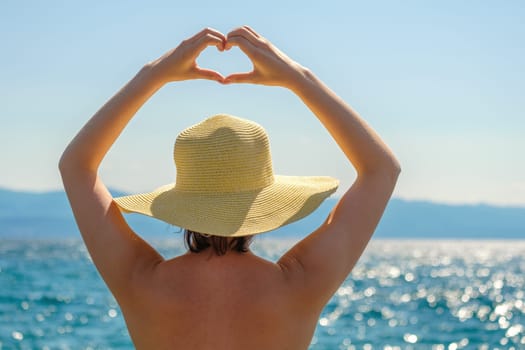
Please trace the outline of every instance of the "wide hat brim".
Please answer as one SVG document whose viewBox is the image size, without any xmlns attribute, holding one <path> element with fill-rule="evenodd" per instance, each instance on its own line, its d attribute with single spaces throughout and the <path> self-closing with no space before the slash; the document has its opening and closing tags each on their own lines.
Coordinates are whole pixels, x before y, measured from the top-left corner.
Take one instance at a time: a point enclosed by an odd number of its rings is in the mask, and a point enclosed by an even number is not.
<svg viewBox="0 0 525 350">
<path fill-rule="evenodd" d="M 201 233 L 227 237 L 234 237 L 252 235 L 273 230 L 303 218 L 312 212 L 328 197 L 338 188 L 338 180 L 331 177 L 311 177 L 283 176 L 275 175 L 275 180 L 272 184 L 261 189 L 249 191 L 224 193 L 188 192 L 178 190 L 175 184 L 166 185 L 152 192 L 115 198 L 115 202 L 123 212 L 138 213 L 159 219 L 173 225 L 193 231 Z"/>
</svg>

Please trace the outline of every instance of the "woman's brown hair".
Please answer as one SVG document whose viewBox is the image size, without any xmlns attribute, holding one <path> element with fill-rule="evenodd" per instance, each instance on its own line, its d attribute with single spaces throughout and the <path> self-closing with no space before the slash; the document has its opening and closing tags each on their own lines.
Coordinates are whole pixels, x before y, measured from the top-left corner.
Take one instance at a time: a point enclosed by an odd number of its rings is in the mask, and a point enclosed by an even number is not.
<svg viewBox="0 0 525 350">
<path fill-rule="evenodd" d="M 191 252 L 197 253 L 202 251 L 211 246 L 217 255 L 224 255 L 230 249 L 234 251 L 243 253 L 249 251 L 249 247 L 254 236 L 249 236 L 233 237 L 228 244 L 228 237 L 223 237 L 204 234 L 185 229 L 184 232 L 184 237 L 186 245 Z"/>
</svg>

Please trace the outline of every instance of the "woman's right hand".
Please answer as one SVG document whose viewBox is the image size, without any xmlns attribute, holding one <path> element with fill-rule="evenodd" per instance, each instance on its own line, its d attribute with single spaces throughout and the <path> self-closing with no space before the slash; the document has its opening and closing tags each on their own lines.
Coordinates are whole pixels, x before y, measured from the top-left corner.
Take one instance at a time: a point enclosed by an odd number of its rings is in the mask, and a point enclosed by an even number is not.
<svg viewBox="0 0 525 350">
<path fill-rule="evenodd" d="M 297 78 L 301 76 L 304 71 L 304 67 L 291 59 L 272 44 L 266 39 L 247 26 L 243 26 L 232 31 L 227 35 L 226 40 L 225 50 L 229 50 L 232 46 L 238 46 L 249 58 L 253 64 L 253 70 L 250 72 L 231 74 L 225 78 L 224 83 L 249 83 L 265 85 L 288 87 L 292 87 Z"/>
<path fill-rule="evenodd" d="M 200 53 L 209 46 L 216 46 L 219 51 L 223 51 L 225 48 L 226 37 L 221 33 L 216 30 L 210 28 L 206 28 L 201 31 L 190 38 L 185 40 L 177 47 L 169 51 L 156 60 L 150 63 L 156 76 L 164 83 L 194 79 L 203 79 L 214 80 L 222 83 L 225 79 L 221 74 L 213 70 L 201 68 L 197 65 L 196 60 Z"/>
</svg>

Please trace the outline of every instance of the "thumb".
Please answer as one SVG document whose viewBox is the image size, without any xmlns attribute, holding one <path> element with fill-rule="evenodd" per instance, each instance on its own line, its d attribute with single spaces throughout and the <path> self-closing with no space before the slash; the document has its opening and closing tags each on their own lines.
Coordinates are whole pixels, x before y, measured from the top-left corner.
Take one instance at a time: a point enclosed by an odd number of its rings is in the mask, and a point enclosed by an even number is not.
<svg viewBox="0 0 525 350">
<path fill-rule="evenodd" d="M 213 70 L 196 67 L 194 70 L 197 76 L 202 79 L 214 80 L 219 82 L 223 82 L 224 81 L 224 77 L 219 73 Z"/>
<path fill-rule="evenodd" d="M 224 79 L 224 83 L 252 83 L 256 84 L 256 76 L 254 71 L 250 72 L 242 73 L 236 73 L 229 75 Z"/>
</svg>

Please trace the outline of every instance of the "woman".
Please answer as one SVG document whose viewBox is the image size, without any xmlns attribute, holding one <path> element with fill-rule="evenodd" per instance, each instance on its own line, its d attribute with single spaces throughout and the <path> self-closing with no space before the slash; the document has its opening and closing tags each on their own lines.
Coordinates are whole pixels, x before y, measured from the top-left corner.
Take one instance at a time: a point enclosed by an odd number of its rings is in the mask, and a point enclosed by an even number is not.
<svg viewBox="0 0 525 350">
<path fill-rule="evenodd" d="M 251 28 L 244 26 L 224 35 L 214 29 L 205 29 L 153 62 L 149 63 L 93 116 L 68 146 L 60 161 L 61 174 L 76 220 L 86 245 L 98 270 L 120 305 L 132 339 L 137 349 L 307 349 L 322 309 L 350 272 L 365 248 L 393 191 L 400 169 L 398 161 L 374 130 L 350 107 L 308 70 L 289 58 Z M 241 230 L 245 219 L 236 212 L 224 212 L 226 222 L 230 214 L 237 221 L 220 232 L 189 233 L 195 251 L 166 261 L 157 252 L 130 229 L 121 215 L 121 210 L 141 212 L 158 217 L 169 201 L 154 205 L 167 189 L 156 191 L 148 210 L 141 204 L 134 206 L 124 199 L 114 200 L 97 173 L 101 161 L 122 130 L 140 107 L 166 83 L 191 79 L 210 79 L 223 84 L 248 83 L 285 87 L 296 94 L 321 122 L 335 140 L 357 172 L 357 178 L 320 227 L 284 254 L 275 264 L 253 255 L 246 246 L 246 241 L 233 243 L 236 236 L 245 237 L 294 220 L 310 211 L 335 189 L 336 182 L 330 179 L 319 180 L 325 184 L 311 193 L 309 198 L 317 198 L 311 206 L 304 197 L 296 218 L 292 212 L 279 219 L 280 210 L 255 220 L 252 229 Z M 224 77 L 217 72 L 197 67 L 196 58 L 207 46 L 215 46 L 222 51 L 237 45 L 253 62 L 253 71 Z M 236 139 L 236 128 L 255 130 L 256 126 L 246 127 L 251 122 L 223 117 L 227 127 L 204 121 L 189 134 L 198 139 L 199 128 L 204 128 L 207 134 Z M 261 178 L 262 182 L 251 198 L 255 204 L 259 198 L 256 192 L 272 185 L 272 177 L 270 172 Z M 205 247 L 218 239 L 228 243 L 217 251 Z M 183 157 L 176 166 L 192 167 L 192 161 Z M 252 210 L 247 203 L 251 200 L 243 197 L 242 203 L 245 210 Z M 251 168 L 259 162 L 236 165 Z M 209 227 L 224 227 L 218 222 Z M 211 191 L 217 190 L 210 181 Z M 218 202 L 209 208 L 220 206 Z M 268 202 L 274 197 L 266 196 Z"/>
</svg>

